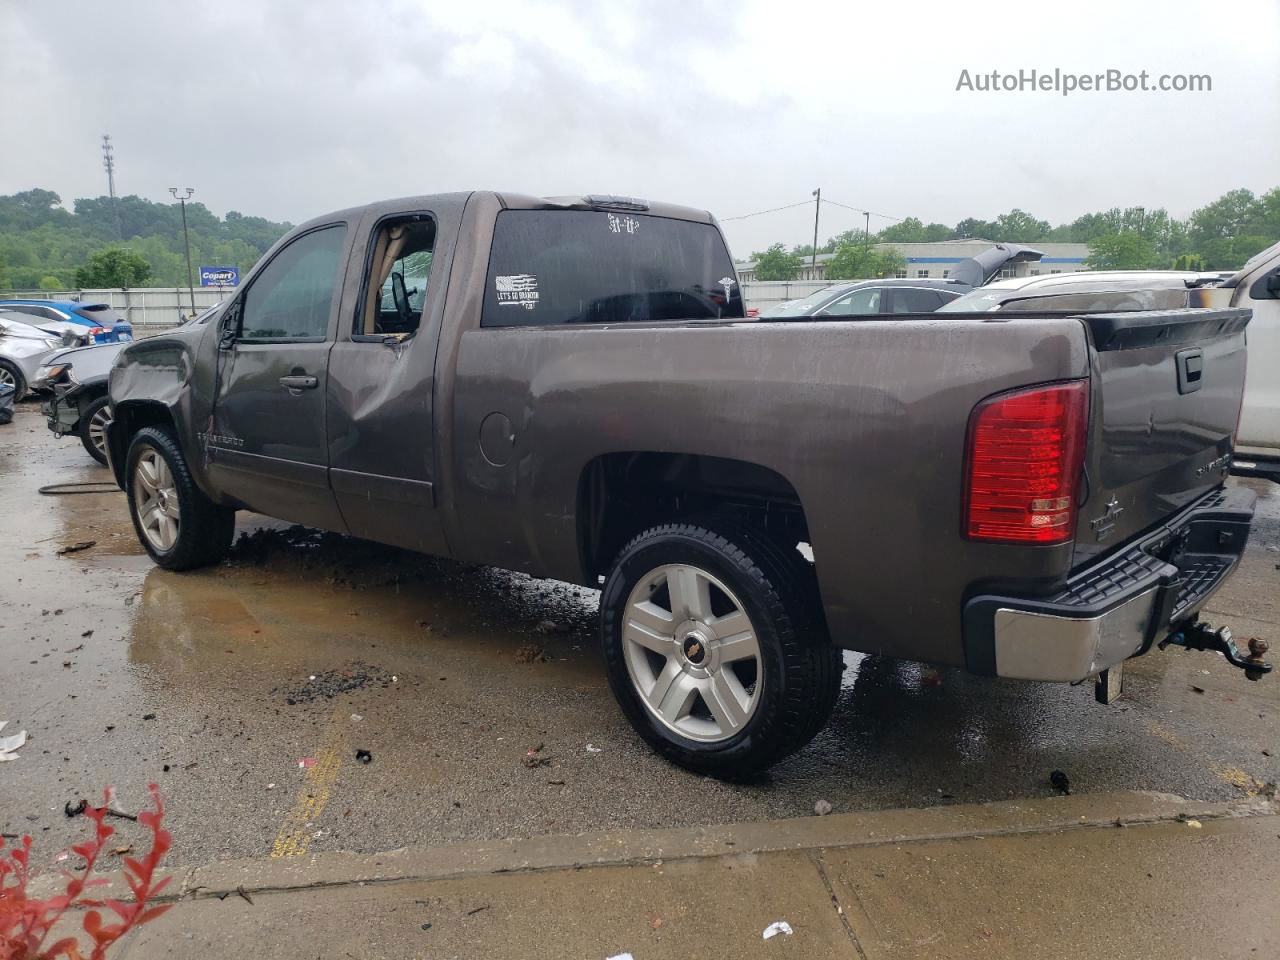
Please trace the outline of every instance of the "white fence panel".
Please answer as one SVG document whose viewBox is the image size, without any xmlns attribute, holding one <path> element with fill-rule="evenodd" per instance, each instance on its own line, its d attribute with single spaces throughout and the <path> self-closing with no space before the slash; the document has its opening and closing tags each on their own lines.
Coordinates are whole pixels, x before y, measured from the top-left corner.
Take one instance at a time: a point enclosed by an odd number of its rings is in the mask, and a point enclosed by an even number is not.
<svg viewBox="0 0 1280 960">
<path fill-rule="evenodd" d="M 808 296 L 831 285 L 831 281 L 749 281 L 741 284 L 746 307 L 762 310 L 779 303 Z"/>
</svg>

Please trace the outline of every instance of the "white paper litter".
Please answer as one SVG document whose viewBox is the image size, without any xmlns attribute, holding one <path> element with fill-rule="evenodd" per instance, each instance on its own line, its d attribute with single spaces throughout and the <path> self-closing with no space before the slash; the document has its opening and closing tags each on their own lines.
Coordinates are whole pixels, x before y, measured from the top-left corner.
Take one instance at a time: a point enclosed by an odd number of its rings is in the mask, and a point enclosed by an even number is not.
<svg viewBox="0 0 1280 960">
<path fill-rule="evenodd" d="M 596 747 L 591 743 L 587 743 L 585 748 L 587 753 L 598 753 L 603 752 L 603 748 Z"/>
<path fill-rule="evenodd" d="M 630 952 L 626 952 L 621 954 L 610 956 L 607 960 L 635 960 Z"/>
<path fill-rule="evenodd" d="M 15 734 L 5 737 L 0 737 L 0 762 L 8 761 L 17 759 L 17 751 L 27 742 L 27 732 L 23 730 Z M 8 722 L 0 722 L 0 729 Z"/>
<path fill-rule="evenodd" d="M 770 939 L 780 934 L 789 936 L 794 932 L 788 922 L 784 921 L 778 921 L 769 925 L 762 933 L 762 938 L 766 940 Z"/>
</svg>

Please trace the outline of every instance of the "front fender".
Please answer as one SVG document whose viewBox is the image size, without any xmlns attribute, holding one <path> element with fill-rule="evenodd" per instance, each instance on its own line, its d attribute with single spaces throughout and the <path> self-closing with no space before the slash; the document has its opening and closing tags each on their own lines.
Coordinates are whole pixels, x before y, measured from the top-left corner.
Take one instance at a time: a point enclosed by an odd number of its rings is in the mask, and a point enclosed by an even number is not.
<svg viewBox="0 0 1280 960">
<path fill-rule="evenodd" d="M 162 426 L 171 431 L 183 452 L 196 483 L 209 495 L 199 439 L 212 407 L 212 388 L 201 374 L 200 356 L 211 341 L 212 325 L 195 325 L 134 342 L 121 351 L 110 371 L 108 389 L 113 419 L 107 434 L 109 460 L 117 483 L 123 487 L 125 454 L 134 434 L 145 426 Z"/>
</svg>

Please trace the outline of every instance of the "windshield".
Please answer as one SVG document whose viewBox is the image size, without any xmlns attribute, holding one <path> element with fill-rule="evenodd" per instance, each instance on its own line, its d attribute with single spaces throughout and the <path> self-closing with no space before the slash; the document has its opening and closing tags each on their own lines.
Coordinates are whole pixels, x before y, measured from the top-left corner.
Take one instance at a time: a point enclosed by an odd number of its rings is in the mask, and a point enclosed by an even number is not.
<svg viewBox="0 0 1280 960">
<path fill-rule="evenodd" d="M 833 296 L 834 292 L 831 288 L 825 288 L 804 298 L 778 303 L 763 310 L 759 313 L 760 318 L 805 316 L 815 311 Z"/>
<path fill-rule="evenodd" d="M 985 312 L 998 309 L 1010 291 L 1004 291 L 985 289 L 978 289 L 956 298 L 942 305 L 936 312 Z"/>
</svg>

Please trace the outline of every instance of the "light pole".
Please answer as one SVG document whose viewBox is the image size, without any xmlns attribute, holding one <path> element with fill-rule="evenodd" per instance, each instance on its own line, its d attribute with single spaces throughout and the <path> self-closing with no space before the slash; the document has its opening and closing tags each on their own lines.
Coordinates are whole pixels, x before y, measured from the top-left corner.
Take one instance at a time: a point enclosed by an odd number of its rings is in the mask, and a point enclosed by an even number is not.
<svg viewBox="0 0 1280 960">
<path fill-rule="evenodd" d="M 816 198 L 813 246 L 811 256 L 811 280 L 817 280 L 816 265 L 816 259 L 818 243 L 819 220 L 821 199 L 821 188 L 812 191 L 812 195 Z"/>
<path fill-rule="evenodd" d="M 864 249 L 869 248 L 869 217 L 870 215 L 868 211 L 864 211 L 865 222 L 864 239 Z"/>
<path fill-rule="evenodd" d="M 177 187 L 170 187 L 169 191 L 180 203 L 181 208 L 184 242 L 188 272 L 189 290 L 192 316 L 196 315 L 196 308 L 194 300 L 194 285 L 192 264 L 187 223 L 187 219 L 185 215 L 185 201 L 191 197 L 194 191 L 189 187 L 183 188 L 184 192 L 180 192 Z"/>
</svg>

